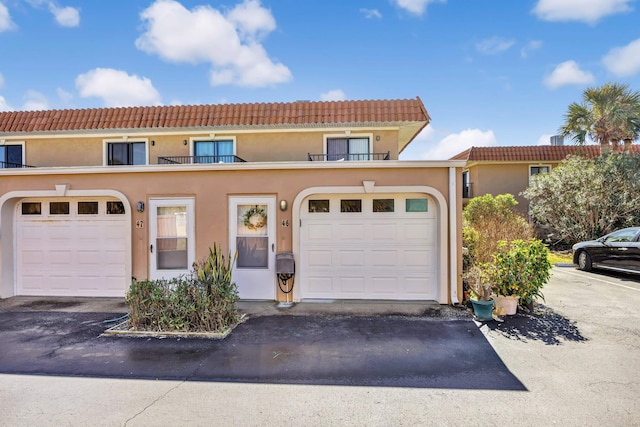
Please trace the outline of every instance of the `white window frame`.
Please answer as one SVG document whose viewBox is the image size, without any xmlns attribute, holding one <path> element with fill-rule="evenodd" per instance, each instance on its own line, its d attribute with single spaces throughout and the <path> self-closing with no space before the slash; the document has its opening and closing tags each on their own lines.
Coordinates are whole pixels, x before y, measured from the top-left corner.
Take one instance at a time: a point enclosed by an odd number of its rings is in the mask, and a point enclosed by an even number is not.
<svg viewBox="0 0 640 427">
<path fill-rule="evenodd" d="M 538 174 L 532 174 L 532 168 L 539 168 L 546 167 L 548 168 L 548 172 L 546 173 L 550 173 L 552 169 L 551 165 L 549 164 L 539 164 L 535 165 L 529 165 L 529 176 L 528 181 L 529 179 L 529 184 L 531 184 L 532 177 L 536 175 Z"/>
<path fill-rule="evenodd" d="M 323 153 L 325 156 L 328 154 L 327 147 L 328 139 L 339 138 L 350 138 L 348 139 L 368 138 L 369 142 L 369 154 L 374 153 L 373 146 L 373 133 L 360 133 L 342 132 L 344 133 L 331 134 L 327 134 L 323 135 Z"/>
<path fill-rule="evenodd" d="M 108 164 L 108 147 L 110 143 L 145 143 L 145 166 L 150 164 L 149 161 L 149 138 L 135 138 L 108 139 L 103 139 L 103 166 L 114 166 Z M 132 167 L 139 166 L 144 166 L 142 165 L 123 165 L 126 166 Z"/>
<path fill-rule="evenodd" d="M 190 137 L 190 156 L 195 156 L 195 146 L 196 142 L 210 142 L 227 141 L 231 140 L 233 144 L 233 155 L 237 157 L 237 145 L 236 136 L 217 136 L 213 137 Z"/>
<path fill-rule="evenodd" d="M 3 140 L 0 142 L 0 146 L 11 146 L 20 145 L 22 150 L 22 165 L 27 165 L 26 158 L 25 141 L 11 141 Z"/>
</svg>

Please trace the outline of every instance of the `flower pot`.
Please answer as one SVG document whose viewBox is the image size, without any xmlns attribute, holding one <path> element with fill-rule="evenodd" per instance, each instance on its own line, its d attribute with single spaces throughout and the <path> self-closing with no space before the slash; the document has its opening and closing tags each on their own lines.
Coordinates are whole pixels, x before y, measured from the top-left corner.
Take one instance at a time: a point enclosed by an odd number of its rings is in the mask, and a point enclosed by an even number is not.
<svg viewBox="0 0 640 427">
<path fill-rule="evenodd" d="M 494 300 L 486 301 L 472 300 L 471 301 L 473 306 L 474 312 L 476 319 L 481 320 L 492 320 L 492 313 L 494 304 Z"/>
<path fill-rule="evenodd" d="M 500 316 L 507 315 L 513 315 L 517 312 L 519 296 L 507 296 L 499 295 L 495 301 L 495 311 L 496 315 Z"/>
</svg>

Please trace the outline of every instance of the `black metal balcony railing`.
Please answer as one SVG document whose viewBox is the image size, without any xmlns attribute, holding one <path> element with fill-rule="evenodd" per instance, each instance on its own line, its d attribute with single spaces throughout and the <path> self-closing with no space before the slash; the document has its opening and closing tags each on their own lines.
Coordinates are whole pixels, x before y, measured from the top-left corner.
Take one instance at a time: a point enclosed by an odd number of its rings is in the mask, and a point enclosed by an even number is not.
<svg viewBox="0 0 640 427">
<path fill-rule="evenodd" d="M 389 151 L 385 153 L 372 153 L 350 154 L 347 153 L 343 154 L 314 154 L 308 153 L 308 161 L 360 161 L 381 160 L 390 160 L 390 153 Z"/>
<path fill-rule="evenodd" d="M 8 162 L 0 161 L 0 168 L 34 168 L 34 166 L 32 166 L 24 164 Z"/>
<path fill-rule="evenodd" d="M 219 155 L 217 156 L 213 155 L 211 156 L 181 156 L 159 157 L 157 163 L 160 164 L 202 164 L 225 163 L 242 163 L 247 161 L 235 155 Z"/>
</svg>

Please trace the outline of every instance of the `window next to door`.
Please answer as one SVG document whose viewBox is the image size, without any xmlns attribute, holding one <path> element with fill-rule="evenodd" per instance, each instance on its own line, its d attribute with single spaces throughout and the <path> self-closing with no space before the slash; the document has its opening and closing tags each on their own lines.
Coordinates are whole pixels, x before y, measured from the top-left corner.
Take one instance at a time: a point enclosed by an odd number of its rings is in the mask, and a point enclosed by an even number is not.
<svg viewBox="0 0 640 427">
<path fill-rule="evenodd" d="M 146 142 L 138 141 L 131 142 L 106 142 L 106 165 L 144 165 L 147 163 Z"/>
<path fill-rule="evenodd" d="M 23 160 L 23 145 L 15 145 L 4 145 L 0 146 L 0 168 L 20 168 L 24 167 Z"/>
<path fill-rule="evenodd" d="M 372 160 L 371 157 L 370 137 L 328 137 L 326 140 L 326 148 L 327 160 L 331 161 L 344 160 Z"/>
<path fill-rule="evenodd" d="M 224 140 L 210 140 L 194 141 L 193 146 L 193 154 L 195 157 L 195 163 L 231 163 L 235 162 L 234 141 L 231 139 L 226 139 Z"/>
</svg>

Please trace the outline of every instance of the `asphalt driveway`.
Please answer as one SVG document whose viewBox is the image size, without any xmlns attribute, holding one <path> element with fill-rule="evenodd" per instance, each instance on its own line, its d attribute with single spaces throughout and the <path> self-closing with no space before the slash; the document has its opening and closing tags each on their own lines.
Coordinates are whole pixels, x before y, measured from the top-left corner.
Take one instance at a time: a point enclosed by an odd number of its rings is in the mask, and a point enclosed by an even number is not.
<svg viewBox="0 0 640 427">
<path fill-rule="evenodd" d="M 573 268 L 554 268 L 552 278 L 543 290 L 546 300 L 533 314 L 510 317 L 503 322 L 478 324 L 469 319 L 441 316 L 433 307 L 391 307 L 374 316 L 361 309 L 354 317 L 318 310 L 292 310 L 284 313 L 268 308 L 259 311 L 223 341 L 119 338 L 99 336 L 105 319 L 113 319 L 123 310 L 112 305 L 107 313 L 84 309 L 72 302 L 59 311 L 49 304 L 32 302 L 30 310 L 0 300 L 0 417 L 3 425 L 224 425 L 259 426 L 279 424 L 313 426 L 342 425 L 393 426 L 434 425 L 442 426 L 512 424 L 522 426 L 556 425 L 569 426 L 640 426 L 640 277 L 579 272 Z M 44 313 L 39 322 L 29 313 L 35 309 Z M 162 373 L 151 368 L 161 364 Z"/>
<path fill-rule="evenodd" d="M 510 372 L 471 319 L 440 319 L 402 316 L 286 315 L 250 317 L 223 340 L 166 338 L 147 338 L 102 336 L 103 332 L 120 313 L 28 311 L 0 312 L 0 373 L 150 379 L 298 384 L 349 385 L 479 389 L 524 390 L 524 386 Z"/>
</svg>

